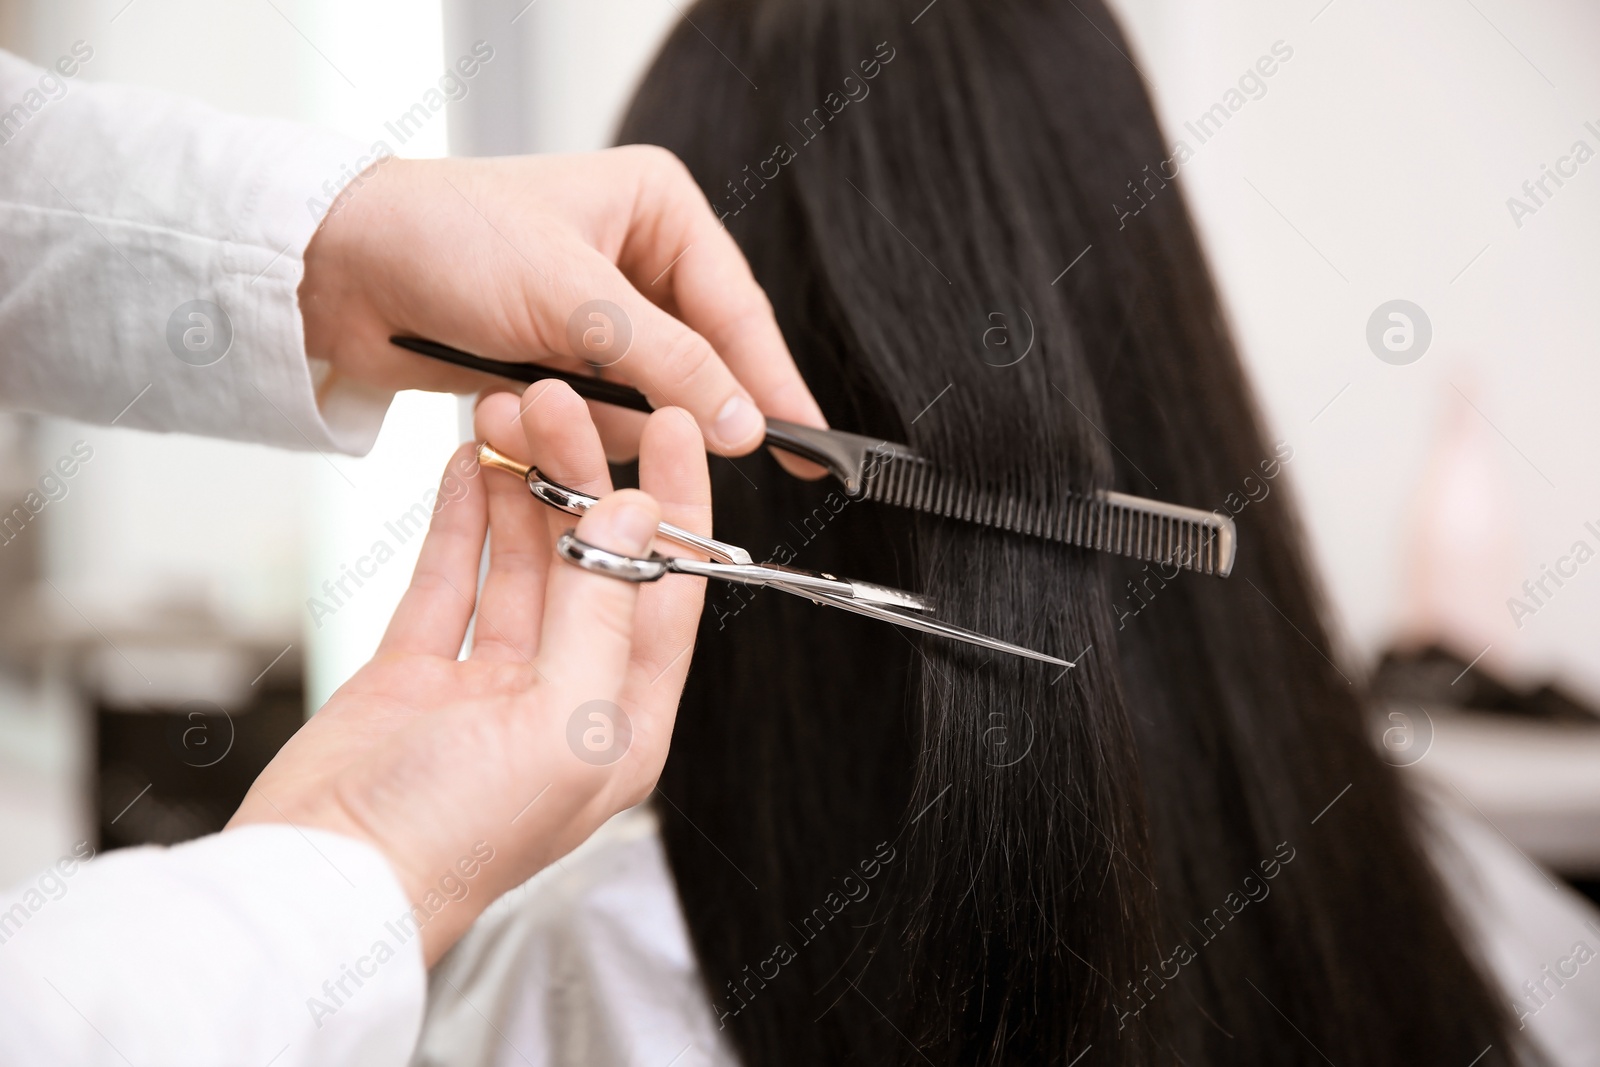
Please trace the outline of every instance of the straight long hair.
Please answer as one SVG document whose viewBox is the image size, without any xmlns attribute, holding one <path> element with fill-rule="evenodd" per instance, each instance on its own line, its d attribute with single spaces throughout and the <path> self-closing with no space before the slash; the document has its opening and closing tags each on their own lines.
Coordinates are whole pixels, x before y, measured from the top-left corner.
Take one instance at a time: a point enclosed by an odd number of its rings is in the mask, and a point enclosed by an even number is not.
<svg viewBox="0 0 1600 1067">
<path fill-rule="evenodd" d="M 1266 440 L 1130 46 L 1099 0 L 941 0 L 935 5 L 859 0 L 707 0 L 690 9 L 639 88 L 619 139 L 666 146 L 685 161 L 747 256 L 831 425 L 905 442 L 955 474 L 1047 502 L 1096 486 L 1234 514 L 1241 548 L 1234 575 L 1222 581 L 845 498 L 835 483 L 796 481 L 760 454 L 713 470 L 718 534 L 780 561 L 926 591 L 945 619 L 1076 660 L 1068 671 L 913 634 L 776 594 L 713 588 L 657 801 L 667 852 L 713 1010 L 747 1064 L 1451 1064 L 1515 1062 L 1505 1013 L 1472 960 L 1418 839 L 1411 802 L 1368 742 L 1360 687 L 1338 664 L 1284 488 L 1294 442 Z"/>
</svg>

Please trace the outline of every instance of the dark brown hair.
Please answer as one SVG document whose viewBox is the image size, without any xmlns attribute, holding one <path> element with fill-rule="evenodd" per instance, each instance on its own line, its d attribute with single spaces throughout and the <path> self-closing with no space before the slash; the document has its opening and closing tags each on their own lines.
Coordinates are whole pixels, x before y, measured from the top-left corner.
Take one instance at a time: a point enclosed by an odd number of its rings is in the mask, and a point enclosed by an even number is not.
<svg viewBox="0 0 1600 1067">
<path fill-rule="evenodd" d="M 1249 490 L 1281 476 L 1293 444 L 1265 440 L 1182 196 L 1157 166 L 1170 156 L 1120 30 L 1099 1 L 712 0 L 693 6 L 640 87 L 620 139 L 664 145 L 683 158 L 747 254 L 832 425 L 903 441 L 956 472 L 1049 501 L 1074 488 L 1105 487 L 1204 508 L 1238 509 L 1240 562 L 1226 581 L 1171 571 L 845 498 L 833 482 L 800 483 L 763 456 L 715 468 L 718 534 L 778 560 L 930 592 L 944 618 L 1067 657 L 1081 657 L 1069 672 L 906 633 L 777 594 L 714 588 L 656 807 L 709 998 L 747 1064 L 1468 1064 L 1512 1061 L 1505 1014 L 1471 960 L 1413 829 L 1410 802 L 1367 741 L 1360 688 L 1337 665 L 1285 493 Z M 1140 185 L 1143 210 L 1128 214 L 1129 182 Z"/>
</svg>

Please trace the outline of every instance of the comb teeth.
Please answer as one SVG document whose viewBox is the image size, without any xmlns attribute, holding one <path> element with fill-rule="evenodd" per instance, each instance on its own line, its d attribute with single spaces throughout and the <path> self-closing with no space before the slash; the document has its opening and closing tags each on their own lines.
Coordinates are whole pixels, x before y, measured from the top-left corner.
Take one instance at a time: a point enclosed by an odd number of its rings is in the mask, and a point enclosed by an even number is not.
<svg viewBox="0 0 1600 1067">
<path fill-rule="evenodd" d="M 862 498 L 1080 547 L 1109 552 L 1160 565 L 1171 565 L 1210 575 L 1226 576 L 1232 568 L 1234 543 L 1232 521 L 1214 514 L 1116 493 L 1070 494 L 1059 505 L 1049 506 L 1004 487 L 979 487 L 940 473 L 926 460 L 906 452 L 875 456 L 864 473 Z"/>
</svg>

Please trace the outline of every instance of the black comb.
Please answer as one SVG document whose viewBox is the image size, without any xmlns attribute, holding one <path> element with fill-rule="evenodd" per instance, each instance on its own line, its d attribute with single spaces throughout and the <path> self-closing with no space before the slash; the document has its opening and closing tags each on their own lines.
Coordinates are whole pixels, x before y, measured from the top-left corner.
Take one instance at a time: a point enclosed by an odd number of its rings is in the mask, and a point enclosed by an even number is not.
<svg viewBox="0 0 1600 1067">
<path fill-rule="evenodd" d="M 1048 506 L 997 487 L 976 485 L 939 470 L 906 446 L 877 438 L 834 430 L 822 430 L 768 417 L 765 444 L 819 464 L 843 484 L 847 495 L 1057 542 L 1222 577 L 1230 574 L 1236 554 L 1236 531 L 1232 519 L 1224 515 L 1105 490 L 1067 494 L 1066 499 Z M 402 348 L 455 365 L 525 383 L 561 379 L 586 399 L 643 412 L 654 410 L 645 395 L 625 385 L 535 364 L 487 359 L 424 339 L 396 336 L 391 341 Z"/>
</svg>

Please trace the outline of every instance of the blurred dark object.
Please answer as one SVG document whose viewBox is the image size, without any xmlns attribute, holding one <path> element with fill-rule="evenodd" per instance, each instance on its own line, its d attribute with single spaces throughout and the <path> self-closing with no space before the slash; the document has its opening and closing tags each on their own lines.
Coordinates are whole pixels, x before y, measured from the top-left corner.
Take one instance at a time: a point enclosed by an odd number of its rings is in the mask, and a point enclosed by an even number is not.
<svg viewBox="0 0 1600 1067">
<path fill-rule="evenodd" d="M 304 693 L 297 662 L 286 669 L 281 661 L 251 689 L 249 701 L 226 708 L 210 700 L 194 699 L 175 705 L 131 707 L 96 701 L 94 711 L 96 746 L 94 796 L 99 849 L 109 849 L 142 844 L 172 844 L 221 830 L 263 768 L 304 722 Z"/>
<path fill-rule="evenodd" d="M 1574 890 L 1585 897 L 1596 906 L 1600 906 L 1600 880 L 1577 878 L 1568 878 L 1567 882 Z"/>
<path fill-rule="evenodd" d="M 1445 647 L 1430 645 L 1415 651 L 1388 650 L 1380 662 L 1371 683 L 1372 695 L 1383 703 L 1407 702 L 1428 707 L 1447 707 L 1494 712 L 1510 716 L 1554 722 L 1600 723 L 1600 710 L 1552 684 L 1518 690 L 1480 664 L 1473 665 Z"/>
<path fill-rule="evenodd" d="M 30 493 L 36 494 L 38 472 L 32 441 L 37 421 L 33 416 L 0 411 L 0 602 L 8 606 L 17 604 L 36 580 L 39 572 L 42 540 L 39 530 L 29 530 L 33 517 L 26 505 Z M 9 639 L 9 628 L 0 626 L 0 670 L 24 674 L 34 669 L 27 652 Z"/>
<path fill-rule="evenodd" d="M 97 669 L 91 669 L 95 747 L 93 796 L 99 849 L 146 844 L 172 844 L 221 830 L 261 770 L 304 722 L 304 690 L 300 658 L 293 646 L 275 654 L 266 648 L 223 643 L 131 649 L 132 658 L 103 654 Z M 178 689 L 163 681 L 186 683 Z"/>
<path fill-rule="evenodd" d="M 54 673 L 70 692 L 83 729 L 85 758 L 77 773 L 88 803 L 87 834 L 98 849 L 180 842 L 221 830 L 267 762 L 304 723 L 306 696 L 298 634 L 279 624 L 218 612 L 219 597 L 205 587 L 172 583 L 156 598 L 41 579 L 15 605 L 0 628 L 43 676 Z"/>
</svg>

